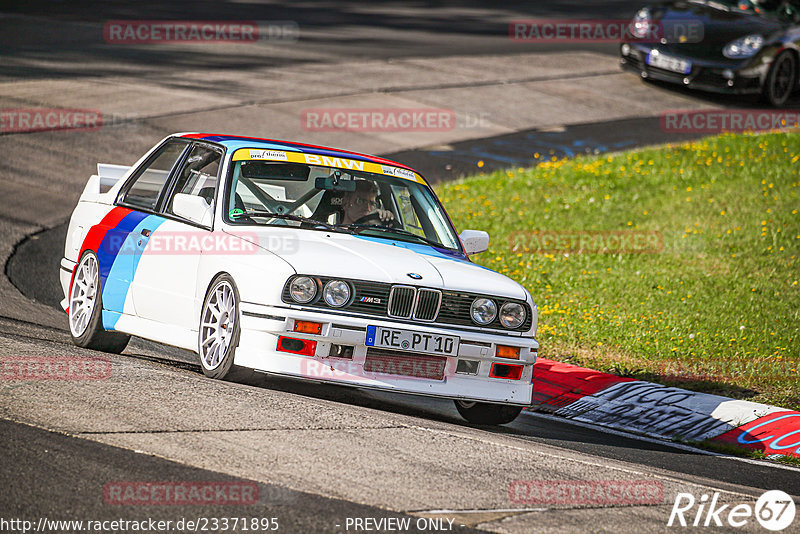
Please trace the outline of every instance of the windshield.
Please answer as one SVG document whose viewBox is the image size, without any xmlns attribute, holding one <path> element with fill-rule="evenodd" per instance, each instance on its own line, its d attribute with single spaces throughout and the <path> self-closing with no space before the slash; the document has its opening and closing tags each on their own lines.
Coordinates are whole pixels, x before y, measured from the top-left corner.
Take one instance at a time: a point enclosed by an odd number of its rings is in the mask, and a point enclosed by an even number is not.
<svg viewBox="0 0 800 534">
<path fill-rule="evenodd" d="M 246 160 L 234 161 L 229 180 L 226 219 L 230 224 L 287 226 L 311 229 L 322 229 L 429 245 L 461 251 L 459 241 L 436 197 L 427 186 L 411 179 L 349 169 L 298 163 Z M 410 174 L 402 169 L 376 166 L 382 169 L 393 169 Z"/>
</svg>

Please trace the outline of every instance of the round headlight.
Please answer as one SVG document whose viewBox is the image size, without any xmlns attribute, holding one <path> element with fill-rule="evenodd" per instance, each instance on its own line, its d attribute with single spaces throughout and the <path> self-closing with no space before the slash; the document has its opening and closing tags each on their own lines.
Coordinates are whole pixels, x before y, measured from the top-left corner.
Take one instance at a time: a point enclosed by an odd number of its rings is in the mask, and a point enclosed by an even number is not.
<svg viewBox="0 0 800 534">
<path fill-rule="evenodd" d="M 316 295 L 317 289 L 317 283 L 312 279 L 305 276 L 300 276 L 293 280 L 290 285 L 290 296 L 294 301 L 302 304 L 310 302 Z"/>
<path fill-rule="evenodd" d="M 345 282 L 338 280 L 331 280 L 324 286 L 323 295 L 324 299 L 327 304 L 333 307 L 340 307 L 345 305 L 349 301 L 351 293 L 349 285 Z"/>
<path fill-rule="evenodd" d="M 525 307 L 519 303 L 507 302 L 501 306 L 499 317 L 501 324 L 507 328 L 517 328 L 525 321 L 526 315 Z"/>
<path fill-rule="evenodd" d="M 477 298 L 472 303 L 470 312 L 473 321 L 481 325 L 485 325 L 491 323 L 495 318 L 497 314 L 497 306 L 493 300 L 485 298 Z"/>
</svg>

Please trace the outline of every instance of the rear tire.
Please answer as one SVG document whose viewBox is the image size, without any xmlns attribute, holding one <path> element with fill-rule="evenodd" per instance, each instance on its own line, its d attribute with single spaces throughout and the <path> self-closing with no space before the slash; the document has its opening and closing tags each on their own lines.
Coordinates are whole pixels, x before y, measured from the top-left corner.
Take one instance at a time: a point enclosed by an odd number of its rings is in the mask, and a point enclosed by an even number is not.
<svg viewBox="0 0 800 534">
<path fill-rule="evenodd" d="M 210 284 L 201 311 L 198 342 L 198 352 L 203 373 L 210 378 L 241 382 L 251 380 L 256 374 L 254 370 L 234 365 L 235 352 L 239 342 L 241 330 L 239 305 L 240 301 L 238 291 L 232 277 L 227 274 L 220 274 Z"/>
<path fill-rule="evenodd" d="M 788 100 L 796 88 L 798 68 L 795 56 L 790 51 L 783 51 L 774 59 L 766 78 L 762 92 L 762 97 L 764 101 L 775 107 L 783 106 Z"/>
<path fill-rule="evenodd" d="M 521 412 L 522 406 L 503 405 L 486 403 L 455 400 L 454 403 L 460 415 L 469 422 L 473 424 L 488 425 L 497 425 L 506 424 L 514 421 Z"/>
<path fill-rule="evenodd" d="M 80 347 L 112 353 L 121 353 L 128 344 L 130 336 L 122 333 L 106 331 L 102 325 L 102 290 L 100 278 L 100 266 L 96 255 L 91 251 L 86 251 L 80 259 L 75 269 L 71 286 L 68 317 L 71 337 L 74 344 Z"/>
</svg>

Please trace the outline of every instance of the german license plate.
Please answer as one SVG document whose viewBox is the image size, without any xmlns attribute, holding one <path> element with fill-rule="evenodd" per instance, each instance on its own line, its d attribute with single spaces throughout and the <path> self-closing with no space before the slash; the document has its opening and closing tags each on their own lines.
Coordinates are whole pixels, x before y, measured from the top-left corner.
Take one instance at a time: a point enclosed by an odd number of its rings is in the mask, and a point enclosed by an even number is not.
<svg viewBox="0 0 800 534">
<path fill-rule="evenodd" d="M 689 74 L 691 71 L 691 62 L 661 53 L 656 50 L 649 52 L 647 59 L 647 64 L 662 69 L 685 74 Z"/>
<path fill-rule="evenodd" d="M 407 330 L 372 326 L 368 326 L 365 345 L 373 347 L 393 349 L 402 351 L 451 356 L 457 356 L 460 338 L 456 336 L 422 333 Z"/>
</svg>

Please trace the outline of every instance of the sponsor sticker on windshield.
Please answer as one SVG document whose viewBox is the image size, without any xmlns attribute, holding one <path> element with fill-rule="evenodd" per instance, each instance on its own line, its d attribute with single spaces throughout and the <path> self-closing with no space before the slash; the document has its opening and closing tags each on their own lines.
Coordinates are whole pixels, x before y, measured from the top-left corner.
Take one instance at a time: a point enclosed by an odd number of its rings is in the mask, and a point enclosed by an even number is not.
<svg viewBox="0 0 800 534">
<path fill-rule="evenodd" d="M 405 178 L 408 180 L 416 180 L 417 178 L 412 171 L 410 171 L 407 169 L 402 169 L 399 167 L 391 167 L 387 165 L 381 165 L 381 169 L 383 172 L 383 174 L 387 174 L 390 176 L 396 176 L 400 178 Z"/>
<path fill-rule="evenodd" d="M 411 171 L 404 169 L 396 167 L 382 165 L 381 167 L 383 174 L 388 175 L 400 177 L 412 180 L 416 180 L 415 174 Z"/>
<path fill-rule="evenodd" d="M 259 150 L 249 149 L 250 159 L 259 160 L 271 160 L 288 161 L 287 153 L 283 151 L 273 150 Z"/>
<path fill-rule="evenodd" d="M 413 180 L 415 179 L 415 176 L 413 172 L 405 169 L 399 168 L 395 168 L 395 175 L 401 177 L 402 177 Z"/>
</svg>

